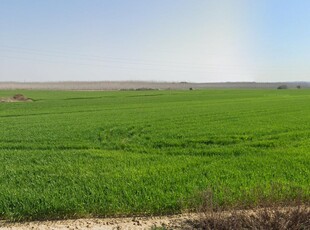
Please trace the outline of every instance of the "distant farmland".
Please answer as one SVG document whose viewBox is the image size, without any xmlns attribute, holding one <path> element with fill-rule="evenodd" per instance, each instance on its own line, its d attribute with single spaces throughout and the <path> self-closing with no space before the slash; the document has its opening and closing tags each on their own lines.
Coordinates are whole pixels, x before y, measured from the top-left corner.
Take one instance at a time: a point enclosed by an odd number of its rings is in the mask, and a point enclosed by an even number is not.
<svg viewBox="0 0 310 230">
<path fill-rule="evenodd" d="M 290 89 L 303 88 L 310 88 L 310 82 L 278 82 L 270 83 L 248 82 L 204 83 L 176 82 L 154 82 L 132 81 L 110 81 L 88 82 L 75 82 L 26 82 L 22 83 L 18 82 L 0 82 L 0 89 L 33 89 L 46 90 L 44 89 L 53 90 L 164 90 L 193 89 L 214 89 L 233 88 L 242 89 L 240 88 L 249 89 L 253 88 L 256 89 L 275 89 L 281 86 L 286 86 Z"/>
<path fill-rule="evenodd" d="M 257 207 L 274 204 L 291 205 L 297 202 L 309 205 L 310 197 L 310 90 L 269 90 L 208 89 L 210 90 L 138 91 L 56 91 L 4 90 L 0 91 L 0 97 L 11 97 L 19 92 L 30 98 L 33 102 L 0 103 L 0 218 L 12 220 L 64 218 L 73 218 L 95 216 L 160 215 L 178 213 L 183 211 L 194 210 L 209 199 L 210 205 L 224 209 Z"/>
</svg>

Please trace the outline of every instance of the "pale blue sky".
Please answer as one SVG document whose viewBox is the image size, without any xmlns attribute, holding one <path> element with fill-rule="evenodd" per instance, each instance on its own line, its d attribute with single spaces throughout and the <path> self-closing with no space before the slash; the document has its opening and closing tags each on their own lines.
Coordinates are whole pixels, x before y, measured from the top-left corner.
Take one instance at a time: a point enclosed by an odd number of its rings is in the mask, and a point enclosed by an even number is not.
<svg viewBox="0 0 310 230">
<path fill-rule="evenodd" d="M 310 81 L 310 1 L 304 0 L 129 0 L 0 0 L 0 81 L 72 81 L 135 80 L 208 82 L 229 81 Z"/>
</svg>

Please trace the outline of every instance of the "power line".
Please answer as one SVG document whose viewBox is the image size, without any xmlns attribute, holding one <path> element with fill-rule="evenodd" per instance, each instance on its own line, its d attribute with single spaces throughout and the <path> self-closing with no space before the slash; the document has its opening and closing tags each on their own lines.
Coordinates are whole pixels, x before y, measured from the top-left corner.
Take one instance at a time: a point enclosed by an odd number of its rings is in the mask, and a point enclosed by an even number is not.
<svg viewBox="0 0 310 230">
<path fill-rule="evenodd" d="M 189 65 L 200 67 L 205 67 L 205 65 L 201 65 L 193 63 L 178 62 L 166 61 L 151 60 L 151 61 L 128 58 L 112 57 L 107 57 L 95 55 L 89 55 L 77 53 L 74 53 L 74 52 L 70 54 L 62 52 L 56 51 L 51 52 L 49 51 L 44 51 L 26 48 L 9 46 L 0 46 L 0 49 L 6 51 L 6 50 L 10 51 L 13 50 L 13 52 L 25 53 L 45 56 L 56 57 L 73 58 L 71 57 L 78 58 L 82 58 L 85 60 L 89 60 L 94 61 L 94 60 L 119 63 L 130 64 L 151 65 L 171 66 L 172 65 L 180 66 Z"/>
<path fill-rule="evenodd" d="M 198 65 L 193 63 L 167 62 L 149 61 L 134 59 L 124 58 L 110 57 L 106 57 L 94 55 L 89 55 L 74 53 L 70 55 L 66 53 L 55 51 L 57 52 L 49 52 L 26 48 L 11 46 L 6 46 L 0 45 L 0 50 L 11 53 L 24 54 L 29 54 L 41 57 L 49 57 L 70 58 L 70 60 L 60 61 L 54 61 L 38 59 L 32 59 L 28 57 L 18 57 L 10 55 L 4 56 L 2 54 L 2 58 L 14 59 L 19 60 L 41 62 L 57 64 L 64 64 L 94 66 L 101 66 L 101 67 L 132 70 L 162 71 L 181 72 L 191 72 L 214 73 L 219 73 L 227 71 L 231 71 L 232 73 L 237 70 L 244 71 L 244 69 L 237 69 L 240 68 L 245 68 L 246 72 L 251 71 L 259 72 L 263 69 L 266 71 L 284 71 L 283 67 L 279 68 L 271 67 L 263 67 L 232 65 L 216 65 L 212 64 Z M 130 65 L 125 67 L 118 65 L 116 66 L 112 64 L 117 64 Z M 84 63 L 86 62 L 98 62 L 101 64 L 89 63 Z M 72 62 L 72 57 L 77 61 L 79 62 Z M 149 68 L 144 67 L 155 67 L 155 69 Z M 141 68 L 142 65 L 144 68 Z M 165 67 L 166 69 L 161 68 Z M 1 59 L 1 52 L 0 57 Z"/>
</svg>

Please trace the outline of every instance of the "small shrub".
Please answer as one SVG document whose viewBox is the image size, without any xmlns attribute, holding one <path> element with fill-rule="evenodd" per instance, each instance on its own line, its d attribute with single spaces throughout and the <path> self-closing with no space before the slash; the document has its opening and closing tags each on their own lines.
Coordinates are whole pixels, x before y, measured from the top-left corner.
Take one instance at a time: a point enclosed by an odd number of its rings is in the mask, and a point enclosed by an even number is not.
<svg viewBox="0 0 310 230">
<path fill-rule="evenodd" d="M 288 89 L 288 86 L 286 85 L 281 85 L 276 88 L 278 89 Z"/>
</svg>

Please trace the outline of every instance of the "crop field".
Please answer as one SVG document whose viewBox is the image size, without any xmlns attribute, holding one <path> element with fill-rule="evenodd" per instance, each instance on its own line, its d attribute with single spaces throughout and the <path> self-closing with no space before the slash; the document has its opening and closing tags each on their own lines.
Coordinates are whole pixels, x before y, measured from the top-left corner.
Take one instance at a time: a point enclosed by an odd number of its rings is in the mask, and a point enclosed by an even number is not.
<svg viewBox="0 0 310 230">
<path fill-rule="evenodd" d="M 183 211 L 194 210 L 206 202 L 215 207 L 224 208 L 245 208 L 273 204 L 290 205 L 297 201 L 309 204 L 310 198 L 310 90 L 236 90 L 124 91 L 16 91 L 4 90 L 0 91 L 0 97 L 10 97 L 20 92 L 33 100 L 33 102 L 0 103 L 0 219 L 15 220 L 31 220 L 73 218 L 99 216 L 162 215 L 179 213 Z"/>
</svg>

